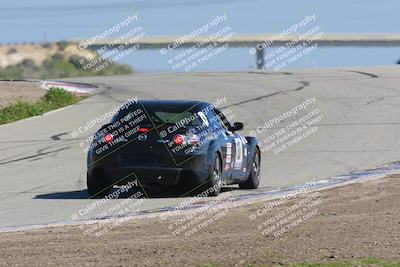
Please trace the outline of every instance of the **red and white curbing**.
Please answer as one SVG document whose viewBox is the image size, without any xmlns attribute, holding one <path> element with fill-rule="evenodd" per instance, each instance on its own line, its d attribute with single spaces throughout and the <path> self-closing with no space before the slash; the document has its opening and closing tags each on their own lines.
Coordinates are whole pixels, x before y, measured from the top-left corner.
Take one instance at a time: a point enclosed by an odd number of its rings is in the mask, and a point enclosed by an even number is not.
<svg viewBox="0 0 400 267">
<path fill-rule="evenodd" d="M 69 92 L 77 94 L 93 94 L 97 88 L 97 86 L 89 84 L 79 83 L 74 83 L 54 81 L 41 81 L 41 88 L 47 90 L 51 88 L 61 88 Z"/>
</svg>

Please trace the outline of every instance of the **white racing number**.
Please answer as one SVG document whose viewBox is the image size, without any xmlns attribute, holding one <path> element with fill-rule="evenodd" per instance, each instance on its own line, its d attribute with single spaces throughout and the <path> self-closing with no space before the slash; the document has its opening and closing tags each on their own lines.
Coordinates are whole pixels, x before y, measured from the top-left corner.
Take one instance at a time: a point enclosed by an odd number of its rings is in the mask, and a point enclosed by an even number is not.
<svg viewBox="0 0 400 267">
<path fill-rule="evenodd" d="M 234 139 L 236 149 L 235 158 L 234 169 L 240 169 L 242 168 L 243 158 L 243 144 L 241 138 L 237 138 L 239 137 L 235 138 Z"/>
<path fill-rule="evenodd" d="M 209 125 L 209 123 L 206 116 L 203 112 L 199 111 L 201 112 L 198 112 L 199 117 L 202 119 L 203 125 L 205 125 L 207 128 Z"/>
<path fill-rule="evenodd" d="M 247 158 L 247 141 L 243 136 L 239 135 L 239 136 L 234 138 L 235 146 L 236 150 L 235 151 L 235 156 L 234 169 L 238 170 L 242 170 L 244 173 L 246 170 L 246 164 L 243 165 L 243 162 L 245 162 Z"/>
</svg>

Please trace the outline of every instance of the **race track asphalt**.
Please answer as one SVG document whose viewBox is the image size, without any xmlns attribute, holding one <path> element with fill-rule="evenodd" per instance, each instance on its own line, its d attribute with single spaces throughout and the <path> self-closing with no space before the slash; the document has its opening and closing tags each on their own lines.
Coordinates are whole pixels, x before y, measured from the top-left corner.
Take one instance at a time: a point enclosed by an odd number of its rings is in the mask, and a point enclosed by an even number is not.
<svg viewBox="0 0 400 267">
<path fill-rule="evenodd" d="M 0 228 L 56 222 L 66 222 L 78 219 L 93 217 L 95 213 L 77 218 L 72 216 L 94 201 L 86 196 L 86 156 L 79 143 L 99 129 L 100 123 L 74 138 L 71 133 L 95 118 L 103 115 L 130 98 L 149 99 L 189 99 L 213 102 L 217 99 L 226 97 L 225 107 L 231 110 L 235 120 L 245 122 L 245 128 L 241 133 L 246 134 L 259 127 L 257 137 L 262 144 L 264 139 L 296 120 L 291 118 L 264 130 L 260 127 L 266 122 L 292 109 L 306 100 L 315 97 L 315 103 L 300 112 L 296 118 L 318 108 L 323 117 L 316 125 L 316 131 L 279 153 L 274 153 L 273 149 L 262 153 L 262 169 L 261 190 L 319 180 L 400 160 L 400 67 L 383 67 L 320 69 L 307 70 L 300 69 L 274 73 L 263 72 L 138 74 L 123 76 L 66 79 L 70 81 L 93 83 L 102 86 L 97 95 L 88 98 L 78 104 L 38 117 L 0 126 Z M 154 209 L 179 204 L 183 199 L 165 196 L 146 199 L 141 207 L 142 210 Z M 252 193 L 246 190 L 232 190 L 233 195 Z M 111 204 L 122 200 L 113 200 Z"/>
</svg>

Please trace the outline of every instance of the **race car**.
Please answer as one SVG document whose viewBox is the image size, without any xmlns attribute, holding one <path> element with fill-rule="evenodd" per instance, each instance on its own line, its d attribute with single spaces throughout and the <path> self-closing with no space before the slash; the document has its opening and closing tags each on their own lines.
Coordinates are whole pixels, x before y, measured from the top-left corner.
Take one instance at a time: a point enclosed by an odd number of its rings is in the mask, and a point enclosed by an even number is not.
<svg viewBox="0 0 400 267">
<path fill-rule="evenodd" d="M 103 197 L 115 186 L 124 186 L 129 181 L 134 181 L 143 189 L 154 187 L 165 188 L 169 186 L 181 186 L 206 192 L 207 196 L 215 196 L 219 194 L 222 185 L 238 184 L 241 189 L 255 189 L 259 187 L 261 157 L 259 148 L 255 137 L 243 136 L 238 133 L 245 126 L 240 122 L 230 123 L 225 113 L 220 111 L 216 105 L 198 101 L 174 100 L 136 100 L 125 104 L 120 107 L 109 123 L 100 128 L 94 135 L 87 156 L 87 184 L 88 192 L 91 197 Z"/>
</svg>

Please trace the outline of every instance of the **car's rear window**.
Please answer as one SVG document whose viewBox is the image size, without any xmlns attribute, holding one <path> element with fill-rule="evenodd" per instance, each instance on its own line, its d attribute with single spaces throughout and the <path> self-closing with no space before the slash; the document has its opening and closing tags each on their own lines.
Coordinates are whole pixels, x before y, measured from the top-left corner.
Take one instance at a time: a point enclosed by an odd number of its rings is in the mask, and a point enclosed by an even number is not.
<svg viewBox="0 0 400 267">
<path fill-rule="evenodd" d="M 141 124 L 152 125 L 153 122 L 155 125 L 168 124 L 175 124 L 184 122 L 184 126 L 201 126 L 204 122 L 204 116 L 200 117 L 195 107 L 179 105 L 180 106 L 167 106 L 159 105 L 161 106 L 153 105 L 144 107 L 139 104 L 135 104 L 128 107 L 129 108 L 122 109 L 112 118 L 111 123 L 115 122 L 119 120 L 124 121 L 128 121 L 135 117 L 134 114 L 143 114 L 146 116 Z"/>
</svg>

